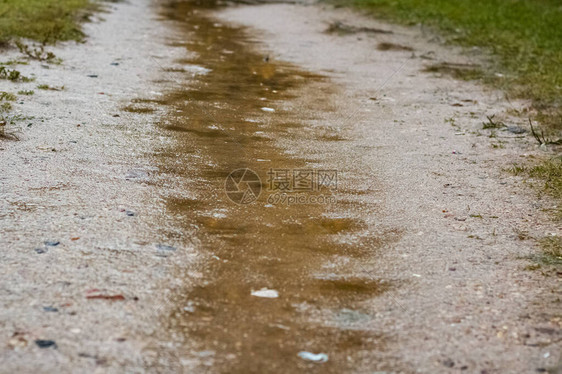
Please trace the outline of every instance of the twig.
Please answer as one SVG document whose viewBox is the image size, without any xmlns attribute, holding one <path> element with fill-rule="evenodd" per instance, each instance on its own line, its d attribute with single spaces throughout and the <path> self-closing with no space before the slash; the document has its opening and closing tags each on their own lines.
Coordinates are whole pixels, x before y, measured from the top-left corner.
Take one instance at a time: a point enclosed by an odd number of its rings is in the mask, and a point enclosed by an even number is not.
<svg viewBox="0 0 562 374">
<path fill-rule="evenodd" d="M 534 138 L 538 141 L 539 145 L 545 144 L 546 143 L 544 140 L 544 133 L 541 131 L 543 137 L 542 141 L 541 139 L 537 134 L 534 129 L 531 119 L 529 117 L 529 122 L 531 130 L 531 132 Z"/>
</svg>

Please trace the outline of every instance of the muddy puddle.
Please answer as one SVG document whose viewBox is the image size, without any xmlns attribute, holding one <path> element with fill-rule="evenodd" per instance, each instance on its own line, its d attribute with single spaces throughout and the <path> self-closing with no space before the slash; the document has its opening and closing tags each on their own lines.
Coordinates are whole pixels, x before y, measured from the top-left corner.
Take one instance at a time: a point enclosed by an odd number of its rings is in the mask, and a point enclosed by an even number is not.
<svg viewBox="0 0 562 374">
<path fill-rule="evenodd" d="M 370 310 L 368 301 L 392 287 L 390 283 L 378 279 L 361 267 L 362 261 L 374 255 L 387 239 L 371 235 L 357 211 L 351 192 L 338 188 L 343 172 L 332 168 L 326 158 L 332 144 L 346 140 L 344 136 L 331 134 L 310 125 L 324 113 L 335 110 L 330 99 L 335 91 L 328 80 L 320 74 L 306 72 L 268 56 L 246 30 L 219 23 L 212 16 L 214 3 L 184 2 L 168 3 L 162 13 L 181 27 L 183 40 L 174 42 L 176 48 L 185 48 L 186 58 L 167 70 L 185 77 L 185 89 L 168 94 L 161 102 L 167 106 L 169 114 L 160 125 L 164 133 L 174 139 L 157 160 L 162 173 L 190 178 L 188 190 L 168 199 L 167 216 L 182 217 L 186 235 L 197 237 L 197 249 L 206 259 L 199 271 L 202 277 L 195 281 L 186 277 L 186 286 L 174 299 L 174 309 L 164 322 L 172 336 L 182 336 L 183 346 L 177 360 L 195 366 L 199 371 L 228 373 L 303 372 L 356 372 L 375 367 L 376 353 L 384 350 L 385 338 L 371 328 L 375 310 Z M 327 354 L 328 362 L 312 362 L 297 356 L 302 351 Z M 298 195 L 303 196 L 299 202 L 290 200 Z"/>
</svg>

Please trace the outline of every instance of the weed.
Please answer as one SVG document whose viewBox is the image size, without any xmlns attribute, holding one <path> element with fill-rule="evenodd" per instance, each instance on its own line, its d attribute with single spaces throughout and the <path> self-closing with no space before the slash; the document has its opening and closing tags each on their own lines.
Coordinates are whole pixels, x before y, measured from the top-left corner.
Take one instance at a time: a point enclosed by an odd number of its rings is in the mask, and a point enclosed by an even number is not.
<svg viewBox="0 0 562 374">
<path fill-rule="evenodd" d="M 547 160 L 535 166 L 529 168 L 525 171 L 529 177 L 538 179 L 544 181 L 544 190 L 556 198 L 562 198 L 562 160 L 558 157 L 553 159 Z"/>
<path fill-rule="evenodd" d="M 557 236 L 550 236 L 542 238 L 539 242 L 540 246 L 541 246 L 542 254 L 539 258 L 536 258 L 537 262 L 548 265 L 553 265 L 558 266 L 562 265 L 562 239 Z"/>
<path fill-rule="evenodd" d="M 558 158 L 551 158 L 553 159 L 544 160 L 537 164 L 532 166 L 525 166 L 515 165 L 507 170 L 515 175 L 521 175 L 535 179 L 539 186 L 542 186 L 542 191 L 558 200 L 562 199 L 562 159 Z M 562 219 L 562 210 L 558 208 L 555 211 L 555 219 Z"/>
<path fill-rule="evenodd" d="M 562 260 L 562 241 L 560 237 L 556 236 L 550 236 L 542 239 L 540 242 L 542 246 L 544 253 L 550 256 L 560 258 L 558 259 Z"/>
<path fill-rule="evenodd" d="M 14 59 L 4 62 L 0 62 L 0 65 L 10 66 L 15 65 L 28 65 L 28 63 L 29 62 L 20 60 Z"/>
<path fill-rule="evenodd" d="M 7 114 L 12 108 L 10 103 L 5 102 L 5 103 L 0 104 L 0 139 L 7 140 L 18 140 L 17 136 L 12 132 L 6 129 L 7 125 L 13 125 L 18 120 L 19 116 L 14 116 Z"/>
<path fill-rule="evenodd" d="M 64 86 L 58 87 L 50 86 L 46 84 L 42 84 L 37 86 L 37 88 L 41 90 L 62 91 L 66 88 Z"/>
<path fill-rule="evenodd" d="M 19 41 L 16 41 L 16 45 L 21 53 L 25 54 L 30 58 L 35 60 L 42 61 L 50 62 L 55 60 L 56 56 L 51 52 L 45 51 L 44 46 L 42 45 L 38 47 L 32 49 L 27 45 Z"/>
<path fill-rule="evenodd" d="M 506 126 L 505 125 L 503 122 L 497 122 L 493 120 L 493 119 L 495 115 L 491 115 L 493 116 L 486 116 L 488 121 L 483 123 L 483 129 L 498 129 Z"/>
<path fill-rule="evenodd" d="M 4 79 L 9 80 L 15 82 L 28 82 L 32 80 L 33 79 L 23 76 L 18 70 L 8 69 L 4 66 L 0 66 L 0 79 Z"/>
<path fill-rule="evenodd" d="M 8 112 L 12 109 L 12 105 L 8 102 L 4 102 L 0 104 L 0 113 L 4 113 Z"/>
<path fill-rule="evenodd" d="M 517 176 L 518 176 L 527 172 L 527 168 L 524 166 L 522 166 L 514 164 L 511 168 L 508 169 L 508 171 Z"/>
<path fill-rule="evenodd" d="M 541 264 L 530 264 L 532 265 L 528 265 L 523 269 L 529 271 L 533 271 L 541 269 Z"/>
<path fill-rule="evenodd" d="M 0 101 L 15 101 L 17 98 L 14 94 L 6 92 L 4 92 L 0 91 Z"/>
<path fill-rule="evenodd" d="M 34 91 L 32 90 L 22 90 L 18 91 L 18 94 L 21 95 L 27 96 L 34 95 Z"/>
<path fill-rule="evenodd" d="M 539 145 L 548 144 L 562 144 L 562 139 L 553 140 L 545 136 L 543 129 L 540 130 L 540 135 L 536 132 L 533 126 L 531 119 L 529 119 L 530 129 L 531 127 L 531 132 L 533 136 L 537 141 Z"/>
<path fill-rule="evenodd" d="M 449 123 L 452 127 L 457 127 L 455 119 L 452 117 L 445 119 L 445 123 Z"/>
<path fill-rule="evenodd" d="M 518 229 L 515 229 L 515 233 L 517 234 L 517 239 L 522 241 L 532 239 L 532 237 L 527 231 Z"/>
</svg>

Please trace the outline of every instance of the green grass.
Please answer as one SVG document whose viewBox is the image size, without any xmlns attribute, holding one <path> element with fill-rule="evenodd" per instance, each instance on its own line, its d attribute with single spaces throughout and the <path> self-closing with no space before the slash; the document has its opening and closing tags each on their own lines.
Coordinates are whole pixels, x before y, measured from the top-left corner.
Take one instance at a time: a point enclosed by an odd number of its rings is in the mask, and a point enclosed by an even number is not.
<svg viewBox="0 0 562 374">
<path fill-rule="evenodd" d="M 516 175 L 521 175 L 540 180 L 542 185 L 542 190 L 551 196 L 557 199 L 562 199 L 562 160 L 558 157 L 542 161 L 534 166 L 527 166 L 515 165 L 511 170 L 512 173 Z"/>
<path fill-rule="evenodd" d="M 0 66 L 0 79 L 11 80 L 9 81 L 16 82 L 27 82 L 32 81 L 32 79 L 24 76 L 18 71 L 14 69 L 9 69 L 3 66 Z"/>
<path fill-rule="evenodd" d="M 0 101 L 14 101 L 18 98 L 13 94 L 8 92 L 0 91 Z"/>
<path fill-rule="evenodd" d="M 65 87 L 63 86 L 58 87 L 52 86 L 45 84 L 41 84 L 37 86 L 37 89 L 43 90 L 56 91 L 61 91 L 65 89 Z"/>
<path fill-rule="evenodd" d="M 532 166 L 528 166 L 514 165 L 511 171 L 514 174 L 528 177 L 540 182 L 538 186 L 542 191 L 560 201 L 562 198 L 562 159 L 558 158 L 543 160 Z M 532 256 L 532 258 L 537 264 L 550 265 L 557 267 L 562 267 L 562 239 L 557 236 L 546 236 L 538 240 L 542 251 L 541 255 Z M 554 218 L 558 221 L 562 220 L 562 208 L 557 206 L 552 209 L 554 213 Z M 522 241 L 528 237 L 520 237 Z"/>
<path fill-rule="evenodd" d="M 0 43 L 5 43 L 18 38 L 29 38 L 44 43 L 53 43 L 60 40 L 81 40 L 84 36 L 78 23 L 87 18 L 87 11 L 93 9 L 93 3 L 89 0 L 0 0 Z"/>
<path fill-rule="evenodd" d="M 558 265 L 562 264 L 562 241 L 559 237 L 555 236 L 544 237 L 544 238 L 540 240 L 541 247 L 542 247 L 545 258 L 550 264 L 558 264 Z"/>
<path fill-rule="evenodd" d="M 347 0 L 330 0 L 340 4 L 351 4 L 367 11 L 377 17 L 412 25 L 420 23 L 433 28 L 446 36 L 449 42 L 468 47 L 479 46 L 490 52 L 494 59 L 484 80 L 506 90 L 513 97 L 532 99 L 534 109 L 538 112 L 537 119 L 551 128 L 562 131 L 562 2 L 558 0 Z M 502 73 L 504 77 L 498 77 L 493 73 Z"/>
<path fill-rule="evenodd" d="M 559 156 L 553 158 L 540 160 L 533 164 L 519 165 L 515 164 L 509 171 L 513 174 L 533 179 L 536 183 L 532 184 L 542 192 L 558 200 L 562 200 L 562 160 Z M 557 215 L 562 219 L 562 208 L 559 208 Z"/>
</svg>

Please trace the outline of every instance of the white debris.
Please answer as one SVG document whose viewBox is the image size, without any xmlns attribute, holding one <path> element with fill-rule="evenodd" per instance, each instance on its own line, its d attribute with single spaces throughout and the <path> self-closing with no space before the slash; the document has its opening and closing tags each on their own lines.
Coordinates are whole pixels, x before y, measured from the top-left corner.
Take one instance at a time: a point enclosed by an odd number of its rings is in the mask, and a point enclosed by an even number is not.
<svg viewBox="0 0 562 374">
<path fill-rule="evenodd" d="M 320 353 L 316 354 L 310 352 L 304 351 L 298 352 L 298 356 L 303 359 L 306 360 L 314 362 L 323 363 L 328 361 L 328 355 L 324 353 Z"/>
<path fill-rule="evenodd" d="M 253 296 L 265 298 L 276 298 L 279 296 L 278 291 L 271 289 L 263 288 L 257 291 L 252 291 L 251 294 Z"/>
<path fill-rule="evenodd" d="M 275 112 L 275 109 L 266 107 L 262 107 L 261 110 L 267 112 Z"/>
<path fill-rule="evenodd" d="M 194 75 L 203 75 L 207 74 L 213 70 L 198 65 L 188 64 L 187 65 L 183 65 L 183 69 L 187 72 L 189 72 L 193 74 Z"/>
</svg>

